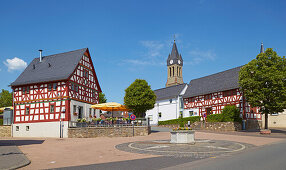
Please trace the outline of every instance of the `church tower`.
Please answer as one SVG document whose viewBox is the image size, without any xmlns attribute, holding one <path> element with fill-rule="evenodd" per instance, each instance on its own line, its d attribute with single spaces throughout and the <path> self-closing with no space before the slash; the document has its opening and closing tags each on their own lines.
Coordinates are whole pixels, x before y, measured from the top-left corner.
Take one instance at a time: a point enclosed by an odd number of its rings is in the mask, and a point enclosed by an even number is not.
<svg viewBox="0 0 286 170">
<path fill-rule="evenodd" d="M 171 54 L 169 54 L 167 61 L 167 74 L 168 76 L 166 86 L 167 87 L 175 85 L 182 84 L 183 83 L 182 70 L 183 64 L 183 60 L 181 54 L 179 54 L 177 48 L 175 40 L 174 39 L 174 43 L 172 49 Z"/>
</svg>

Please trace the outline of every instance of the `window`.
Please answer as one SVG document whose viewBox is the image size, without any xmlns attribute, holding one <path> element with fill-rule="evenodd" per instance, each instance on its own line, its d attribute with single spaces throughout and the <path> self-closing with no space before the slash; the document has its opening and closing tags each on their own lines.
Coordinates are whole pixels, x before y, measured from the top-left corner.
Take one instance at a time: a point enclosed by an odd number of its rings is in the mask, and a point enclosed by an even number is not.
<svg viewBox="0 0 286 170">
<path fill-rule="evenodd" d="M 84 70 L 84 77 L 88 78 L 88 71 L 86 70 Z"/>
<path fill-rule="evenodd" d="M 50 105 L 50 113 L 54 113 L 54 105 Z"/>
<path fill-rule="evenodd" d="M 24 86 L 23 88 L 23 94 L 27 93 L 26 92 L 26 88 Z"/>
<path fill-rule="evenodd" d="M 170 76 L 171 77 L 172 77 L 171 72 L 171 68 L 169 68 Z"/>
<path fill-rule="evenodd" d="M 180 111 L 180 118 L 183 118 L 183 113 L 184 112 Z"/>
<path fill-rule="evenodd" d="M 48 84 L 48 91 L 51 91 L 52 89 L 52 84 Z"/>
<path fill-rule="evenodd" d="M 29 115 L 30 111 L 29 113 L 30 110 L 29 107 L 26 107 L 26 113 L 24 114 Z"/>
<path fill-rule="evenodd" d="M 212 108 L 206 108 L 206 113 L 207 115 L 211 115 L 212 113 Z"/>
<path fill-rule="evenodd" d="M 19 131 L 19 126 L 16 126 L 16 131 Z"/>
<path fill-rule="evenodd" d="M 192 102 L 195 102 L 195 97 L 193 97 L 189 100 Z"/>
<path fill-rule="evenodd" d="M 92 108 L 89 108 L 89 116 L 92 117 Z"/>
<path fill-rule="evenodd" d="M 237 94 L 236 90 L 227 90 L 229 91 L 224 91 L 223 93 L 223 97 L 231 96 L 236 95 L 237 95 Z"/>
<path fill-rule="evenodd" d="M 206 96 L 205 94 L 205 100 L 208 100 L 212 98 L 211 94 L 207 94 Z"/>
<path fill-rule="evenodd" d="M 76 107 L 78 106 L 74 105 L 73 106 L 73 113 L 76 113 Z"/>
<path fill-rule="evenodd" d="M 75 89 L 74 88 L 74 84 L 71 84 L 71 90 L 74 91 Z"/>
<path fill-rule="evenodd" d="M 74 85 L 75 86 L 75 90 L 77 93 L 79 89 L 78 85 Z"/>
<path fill-rule="evenodd" d="M 57 83 L 53 83 L 53 90 L 57 90 Z"/>
<path fill-rule="evenodd" d="M 29 131 L 29 126 L 26 126 L 26 131 Z"/>
<path fill-rule="evenodd" d="M 194 116 L 194 112 L 193 111 L 189 111 L 189 116 Z"/>
<path fill-rule="evenodd" d="M 30 87 L 28 85 L 26 93 L 29 94 L 30 92 Z"/>
<path fill-rule="evenodd" d="M 160 111 L 158 114 L 159 118 L 163 117 L 162 116 L 162 113 Z"/>
</svg>

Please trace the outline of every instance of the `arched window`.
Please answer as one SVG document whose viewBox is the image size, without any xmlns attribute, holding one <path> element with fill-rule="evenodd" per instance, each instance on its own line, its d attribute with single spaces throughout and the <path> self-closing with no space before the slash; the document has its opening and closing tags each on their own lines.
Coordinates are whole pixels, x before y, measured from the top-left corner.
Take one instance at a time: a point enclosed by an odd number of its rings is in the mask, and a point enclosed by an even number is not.
<svg viewBox="0 0 286 170">
<path fill-rule="evenodd" d="M 182 76 L 181 73 L 181 68 L 179 68 L 179 76 L 181 77 Z"/>
<path fill-rule="evenodd" d="M 169 69 L 169 74 L 170 72 L 169 77 L 171 77 L 171 66 Z"/>
<path fill-rule="evenodd" d="M 173 67 L 173 77 L 174 75 L 174 65 Z"/>
<path fill-rule="evenodd" d="M 177 76 L 179 76 L 179 68 L 177 66 Z"/>
</svg>

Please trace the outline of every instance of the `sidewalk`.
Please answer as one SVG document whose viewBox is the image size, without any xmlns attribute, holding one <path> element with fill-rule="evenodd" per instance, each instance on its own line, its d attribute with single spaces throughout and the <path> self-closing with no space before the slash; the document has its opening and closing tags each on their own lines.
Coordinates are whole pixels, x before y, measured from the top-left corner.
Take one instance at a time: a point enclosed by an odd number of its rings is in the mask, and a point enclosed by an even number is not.
<svg viewBox="0 0 286 170">
<path fill-rule="evenodd" d="M 22 167 L 27 165 L 31 162 L 30 161 L 18 148 L 13 141 L 7 140 L 0 140 L 0 169 L 14 169 Z"/>
<path fill-rule="evenodd" d="M 15 141 L 15 142 L 26 156 L 31 160 L 31 164 L 22 169 L 44 169 L 75 166 L 104 163 L 147 158 L 160 157 L 157 155 L 142 154 L 126 152 L 115 149 L 115 146 L 119 144 L 136 141 L 161 140 L 166 140 L 170 139 L 170 132 L 156 132 L 158 133 L 153 133 L 148 136 L 124 137 L 118 137 L 110 138 L 106 137 L 90 138 L 67 138 L 63 139 L 51 138 L 43 139 L 41 138 L 37 139 L 33 138 L 33 141 L 44 141 L 42 142 L 29 142 L 27 145 L 17 141 L 31 141 L 31 138 L 9 138 Z M 224 140 L 233 141 L 251 144 L 256 146 L 260 146 L 278 142 L 286 139 L 264 137 L 248 136 L 223 134 L 204 132 L 196 132 L 196 139 L 203 139 Z"/>
</svg>

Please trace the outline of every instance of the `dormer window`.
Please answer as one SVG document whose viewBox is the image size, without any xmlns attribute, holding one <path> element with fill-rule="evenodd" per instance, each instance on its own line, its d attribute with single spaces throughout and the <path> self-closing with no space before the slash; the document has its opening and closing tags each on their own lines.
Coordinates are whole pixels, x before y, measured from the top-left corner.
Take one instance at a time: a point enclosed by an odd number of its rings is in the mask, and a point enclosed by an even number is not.
<svg viewBox="0 0 286 170">
<path fill-rule="evenodd" d="M 24 95 L 26 92 L 26 88 L 24 86 L 22 91 Z"/>
</svg>

